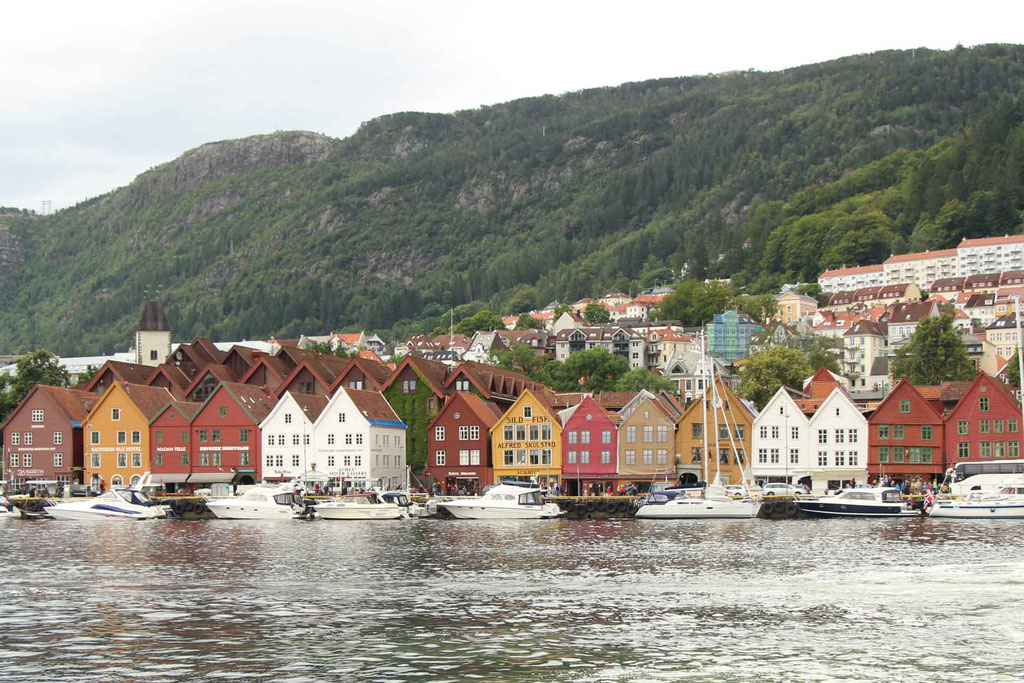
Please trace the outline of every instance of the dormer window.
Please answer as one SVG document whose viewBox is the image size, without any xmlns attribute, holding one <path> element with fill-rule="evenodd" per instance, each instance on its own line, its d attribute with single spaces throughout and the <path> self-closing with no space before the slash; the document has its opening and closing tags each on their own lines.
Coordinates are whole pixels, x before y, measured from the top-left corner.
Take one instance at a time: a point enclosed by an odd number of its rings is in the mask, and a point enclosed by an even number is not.
<svg viewBox="0 0 1024 683">
<path fill-rule="evenodd" d="M 532 417 L 532 406 L 527 405 L 523 407 L 523 414 L 524 418 L 528 418 Z"/>
<path fill-rule="evenodd" d="M 120 421 L 121 412 L 119 408 L 111 408 L 111 421 Z"/>
</svg>

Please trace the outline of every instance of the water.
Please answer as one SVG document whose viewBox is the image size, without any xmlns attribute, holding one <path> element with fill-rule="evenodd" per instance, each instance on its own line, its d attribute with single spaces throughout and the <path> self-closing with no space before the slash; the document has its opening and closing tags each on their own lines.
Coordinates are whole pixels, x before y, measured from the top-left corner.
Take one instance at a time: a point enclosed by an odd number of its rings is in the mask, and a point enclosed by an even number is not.
<svg viewBox="0 0 1024 683">
<path fill-rule="evenodd" d="M 4 522 L 0 527 L 0 552 L 6 561 L 0 596 L 0 679 L 24 681 L 230 681 L 494 680 L 973 681 L 1019 680 L 1024 650 L 1024 613 L 1019 604 L 1024 577 L 1022 525 L 1013 521 L 893 520 L 715 521 L 570 521 L 230 522 Z"/>
</svg>

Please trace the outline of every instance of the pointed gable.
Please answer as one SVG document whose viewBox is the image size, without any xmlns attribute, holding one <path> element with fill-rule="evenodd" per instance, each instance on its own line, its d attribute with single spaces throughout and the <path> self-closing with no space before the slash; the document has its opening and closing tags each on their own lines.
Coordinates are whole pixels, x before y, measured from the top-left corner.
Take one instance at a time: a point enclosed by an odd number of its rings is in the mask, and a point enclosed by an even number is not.
<svg viewBox="0 0 1024 683">
<path fill-rule="evenodd" d="M 227 392 L 247 417 L 255 426 L 263 422 L 273 409 L 277 403 L 276 397 L 264 388 L 233 382 L 221 382 L 203 403 L 199 412 L 205 410 L 219 392 Z"/>
<path fill-rule="evenodd" d="M 385 391 L 396 382 L 406 369 L 410 369 L 425 381 L 437 397 L 441 399 L 445 398 L 445 384 L 448 374 L 448 367 L 443 363 L 429 360 L 415 356 L 406 356 L 395 370 L 391 374 L 381 391 Z"/>
<path fill-rule="evenodd" d="M 145 384 L 153 370 L 152 366 L 109 360 L 103 364 L 93 377 L 86 385 L 83 390 L 94 393 L 101 393 L 115 382 L 138 384 Z"/>
<path fill-rule="evenodd" d="M 390 427 L 405 429 L 406 425 L 400 419 L 384 396 L 379 392 L 341 387 L 340 391 L 346 393 L 359 413 L 373 426 Z"/>
<path fill-rule="evenodd" d="M 360 355 L 350 359 L 344 368 L 337 376 L 329 388 L 329 392 L 333 393 L 340 386 L 347 385 L 351 380 L 362 381 L 364 389 L 376 391 L 381 391 L 391 374 L 390 370 L 380 362 Z"/>
<path fill-rule="evenodd" d="M 902 378 L 888 394 L 875 408 L 869 422 L 887 424 L 895 421 L 896 415 L 902 423 L 915 424 L 920 423 L 929 424 L 943 421 L 942 410 L 936 405 L 939 398 L 939 387 L 918 387 L 914 385 L 906 378 Z M 899 410 L 899 403 L 904 400 L 910 400 L 910 412 L 903 412 Z"/>
</svg>

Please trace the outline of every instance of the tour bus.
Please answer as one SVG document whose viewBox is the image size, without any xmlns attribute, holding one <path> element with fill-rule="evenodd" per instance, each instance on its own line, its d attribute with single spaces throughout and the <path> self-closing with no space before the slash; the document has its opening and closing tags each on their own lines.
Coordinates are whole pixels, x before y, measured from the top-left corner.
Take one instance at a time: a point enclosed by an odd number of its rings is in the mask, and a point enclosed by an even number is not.
<svg viewBox="0 0 1024 683">
<path fill-rule="evenodd" d="M 972 490 L 988 490 L 993 489 L 1010 476 L 1024 474 L 1024 459 L 996 460 L 988 462 L 967 462 L 957 463 L 953 469 L 953 475 L 950 487 L 951 493 L 955 495 L 965 495 Z"/>
</svg>

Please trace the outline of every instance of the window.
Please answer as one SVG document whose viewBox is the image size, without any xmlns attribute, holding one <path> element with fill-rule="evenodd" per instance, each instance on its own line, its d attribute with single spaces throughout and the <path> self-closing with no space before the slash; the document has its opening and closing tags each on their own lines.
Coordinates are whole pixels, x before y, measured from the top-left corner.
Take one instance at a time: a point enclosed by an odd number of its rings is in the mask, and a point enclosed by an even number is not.
<svg viewBox="0 0 1024 683">
<path fill-rule="evenodd" d="M 993 456 L 997 458 L 1001 458 L 1005 457 L 1006 452 L 1005 443 L 1006 442 L 998 441 L 993 443 Z"/>
<path fill-rule="evenodd" d="M 990 406 L 990 398 L 986 396 L 981 396 L 983 397 L 979 397 L 979 410 L 982 412 L 989 412 Z"/>
<path fill-rule="evenodd" d="M 300 435 L 296 434 L 292 434 L 292 446 L 296 446 L 300 445 Z"/>
<path fill-rule="evenodd" d="M 590 430 L 582 430 L 580 433 L 581 444 L 590 444 L 591 440 L 590 437 L 591 433 Z"/>
<path fill-rule="evenodd" d="M 991 442 L 985 441 L 980 442 L 980 458 L 992 458 L 992 446 Z"/>
<path fill-rule="evenodd" d="M 327 444 L 330 445 L 334 445 L 335 443 L 335 434 L 330 432 L 327 436 Z"/>
<path fill-rule="evenodd" d="M 127 432 L 122 430 L 121 431 L 117 431 L 116 436 L 116 443 L 120 445 L 121 444 L 127 444 Z"/>
<path fill-rule="evenodd" d="M 969 459 L 970 455 L 970 442 L 958 442 L 958 459 Z"/>
<path fill-rule="evenodd" d="M 20 445 L 20 432 L 11 432 L 11 445 L 16 446 Z M 98 443 L 98 432 L 92 432 L 93 438 L 92 444 Z"/>
<path fill-rule="evenodd" d="M 141 432 L 138 430 L 133 430 L 131 433 L 131 444 L 136 445 L 141 444 Z"/>
<path fill-rule="evenodd" d="M 349 433 L 348 433 L 346 434 L 345 435 L 345 445 L 352 445 L 353 443 L 353 435 Z"/>
<path fill-rule="evenodd" d="M 745 425 L 737 424 L 734 429 L 735 437 L 740 440 L 744 439 L 745 435 Z"/>
<path fill-rule="evenodd" d="M 244 444 L 249 442 L 250 429 L 246 428 L 239 429 L 239 442 Z"/>
<path fill-rule="evenodd" d="M 469 439 L 469 430 L 468 426 L 459 426 L 458 431 L 458 439 L 463 441 Z"/>
<path fill-rule="evenodd" d="M 703 423 L 693 423 L 691 426 L 691 434 L 693 439 L 701 439 L 703 436 Z"/>
<path fill-rule="evenodd" d="M 540 439 L 540 434 L 538 425 L 529 425 L 528 428 L 530 441 L 536 441 Z"/>
<path fill-rule="evenodd" d="M 119 421 L 120 419 L 121 412 L 119 408 L 111 408 L 111 421 Z"/>
<path fill-rule="evenodd" d="M 56 469 L 63 466 L 63 453 L 53 453 L 53 465 Z"/>
<path fill-rule="evenodd" d="M 523 417 L 527 418 L 531 418 L 532 416 L 532 406 L 528 405 L 524 405 L 526 406 L 523 406 Z"/>
<path fill-rule="evenodd" d="M 200 453 L 200 463 L 199 461 L 200 466 L 209 466 L 210 463 L 209 458 L 209 453 L 205 451 Z"/>
<path fill-rule="evenodd" d="M 1004 427 L 1005 421 L 1002 419 L 993 419 L 993 433 L 1000 434 L 1004 433 Z"/>
<path fill-rule="evenodd" d="M 445 426 L 435 426 L 435 440 L 440 441 L 445 441 Z"/>
<path fill-rule="evenodd" d="M 718 436 L 719 440 L 728 440 L 730 437 L 728 426 L 727 424 L 718 424 Z"/>
<path fill-rule="evenodd" d="M 281 469 L 284 465 L 284 456 L 278 453 L 275 457 L 275 466 Z"/>
<path fill-rule="evenodd" d="M 827 444 L 828 442 L 827 433 L 827 429 L 818 429 L 818 444 Z"/>
<path fill-rule="evenodd" d="M 901 446 L 897 446 L 892 448 L 892 463 L 904 463 L 905 459 L 905 455 L 906 449 Z"/>
<path fill-rule="evenodd" d="M 155 466 L 163 466 L 163 453 L 159 452 L 155 452 L 153 456 L 153 462 Z"/>
<path fill-rule="evenodd" d="M 642 430 L 643 440 L 646 443 L 653 442 L 654 438 L 654 430 L 653 425 L 644 425 Z"/>
<path fill-rule="evenodd" d="M 127 453 L 117 453 L 116 457 L 117 467 L 120 468 L 127 468 L 128 458 Z"/>
<path fill-rule="evenodd" d="M 799 464 L 799 449 L 792 448 L 789 452 L 789 464 Z"/>
<path fill-rule="evenodd" d="M 503 429 L 504 441 L 508 442 L 514 440 L 514 428 L 510 425 L 506 425 Z"/>
<path fill-rule="evenodd" d="M 933 440 L 933 426 L 929 425 L 922 425 L 921 430 L 921 440 Z"/>
<path fill-rule="evenodd" d="M 853 467 L 858 466 L 858 455 L 856 451 L 849 451 L 848 454 L 848 462 L 849 466 Z"/>
<path fill-rule="evenodd" d="M 300 456 L 296 454 L 292 454 L 292 468 L 296 468 L 300 466 Z"/>
<path fill-rule="evenodd" d="M 612 434 L 611 430 L 602 430 L 601 435 L 601 444 L 611 444 L 611 434 Z"/>
<path fill-rule="evenodd" d="M 33 433 L 29 432 L 25 432 L 23 435 L 23 444 L 27 446 L 33 444 Z"/>
<path fill-rule="evenodd" d="M 610 456 L 610 451 L 606 450 L 601 451 L 601 464 L 610 464 L 611 461 Z"/>
<path fill-rule="evenodd" d="M 844 430 L 838 427 L 835 431 L 835 443 L 839 444 L 844 443 Z"/>
<path fill-rule="evenodd" d="M 455 387 L 456 391 L 468 392 L 470 389 L 470 382 L 466 379 L 458 379 L 455 383 Z"/>
<path fill-rule="evenodd" d="M 188 453 L 182 453 L 181 456 L 181 464 L 187 467 L 190 463 L 190 457 Z"/>
<path fill-rule="evenodd" d="M 730 449 L 726 448 L 721 448 L 719 454 L 719 464 L 729 464 Z"/>
<path fill-rule="evenodd" d="M 352 460 L 351 456 L 346 454 L 347 455 L 343 455 L 343 466 L 347 467 L 352 465 Z"/>
<path fill-rule="evenodd" d="M 698 463 L 702 462 L 702 451 L 701 447 L 692 447 L 692 463 Z"/>
<path fill-rule="evenodd" d="M 768 453 L 767 449 L 762 448 L 758 450 L 758 462 L 761 464 L 767 464 L 768 460 Z"/>
<path fill-rule="evenodd" d="M 573 450 L 567 451 L 567 460 L 568 464 L 577 464 L 577 452 Z"/>
<path fill-rule="evenodd" d="M 218 407 L 218 416 L 222 418 L 227 417 L 228 413 L 227 407 L 223 406 Z M 290 422 L 290 414 L 286 414 L 286 422 Z"/>
<path fill-rule="evenodd" d="M 505 450 L 503 454 L 503 462 L 505 466 L 514 466 L 514 454 L 512 450 Z"/>
<path fill-rule="evenodd" d="M 642 452 L 642 463 L 645 465 L 653 465 L 653 451 L 649 449 L 644 449 Z"/>
<path fill-rule="evenodd" d="M 275 443 L 275 439 L 274 435 L 268 433 L 267 436 L 267 445 L 273 446 Z"/>
<path fill-rule="evenodd" d="M 889 425 L 878 425 L 878 436 L 879 440 L 888 440 L 890 437 L 890 430 Z"/>
<path fill-rule="evenodd" d="M 888 463 L 890 458 L 890 447 L 878 447 L 878 463 Z"/>
<path fill-rule="evenodd" d="M 768 427 L 763 425 L 759 427 L 759 437 L 762 439 L 767 439 L 768 437 Z"/>
<path fill-rule="evenodd" d="M 770 448 L 770 460 L 771 464 L 778 464 L 780 461 L 780 450 L 777 448 Z"/>
<path fill-rule="evenodd" d="M 11 467 L 20 467 L 19 453 L 11 453 L 9 459 Z"/>
<path fill-rule="evenodd" d="M 134 468 L 142 468 L 142 454 L 138 452 L 131 454 L 132 466 Z"/>
<path fill-rule="evenodd" d="M 910 409 L 911 403 L 909 399 L 902 399 L 899 403 L 899 413 L 910 413 Z"/>
<path fill-rule="evenodd" d="M 345 423 L 346 421 L 346 413 L 342 412 L 338 414 L 338 422 L 341 423 Z"/>
<path fill-rule="evenodd" d="M 410 379 L 408 380 L 403 380 L 402 385 L 402 394 L 410 394 L 415 392 L 417 383 L 416 379 Z"/>
<path fill-rule="evenodd" d="M 626 431 L 626 443 L 636 443 L 636 426 L 627 426 Z"/>
<path fill-rule="evenodd" d="M 893 440 L 903 440 L 905 436 L 905 425 L 892 425 Z"/>
<path fill-rule="evenodd" d="M 34 423 L 40 423 L 44 421 L 44 410 L 39 409 L 31 410 L 31 421 Z"/>
<path fill-rule="evenodd" d="M 575 430 L 570 430 L 567 434 L 567 444 L 578 444 L 578 432 Z"/>
<path fill-rule="evenodd" d="M 361 445 L 363 442 L 363 434 L 360 433 L 355 435 L 355 441 L 356 445 Z"/>
<path fill-rule="evenodd" d="M 794 440 L 799 440 L 799 428 L 798 426 L 790 427 L 791 431 L 790 438 Z"/>
<path fill-rule="evenodd" d="M 845 467 L 845 453 L 842 451 L 837 451 L 834 455 L 834 462 L 836 467 Z"/>
<path fill-rule="evenodd" d="M 1008 446 L 1008 450 L 1007 455 L 1011 458 L 1020 458 L 1020 442 L 1016 440 L 1007 442 Z"/>
<path fill-rule="evenodd" d="M 827 466 L 827 452 L 819 451 L 817 461 L 818 459 L 818 466 L 823 467 Z"/>
<path fill-rule="evenodd" d="M 203 444 L 208 443 L 209 434 L 207 429 L 199 429 L 198 432 L 199 443 Z M 279 441 L 283 441 L 283 435 L 279 437 Z"/>
<path fill-rule="evenodd" d="M 285 444 L 285 435 L 281 434 L 277 435 L 277 445 L 280 446 L 284 446 Z"/>
<path fill-rule="evenodd" d="M 957 423 L 957 431 L 958 435 L 968 435 L 968 421 L 964 420 L 959 420 Z"/>
<path fill-rule="evenodd" d="M 336 463 L 336 456 L 332 455 L 327 455 L 327 463 L 328 467 L 335 467 Z M 442 458 L 443 456 L 443 450 L 442 453 Z M 436 463 L 439 464 L 444 464 L 442 463 Z"/>
<path fill-rule="evenodd" d="M 153 432 L 153 438 L 154 444 L 158 445 L 162 445 L 164 442 L 164 434 L 162 430 L 157 430 Z"/>
<path fill-rule="evenodd" d="M 1006 420 L 1007 433 L 1018 433 L 1018 419 L 1014 418 L 1011 418 Z"/>
<path fill-rule="evenodd" d="M 776 424 L 771 427 L 771 439 L 780 439 L 780 429 Z"/>
<path fill-rule="evenodd" d="M 469 427 L 469 440 L 480 440 L 480 426 L 474 425 Z"/>
<path fill-rule="evenodd" d="M 250 454 L 246 451 L 244 451 L 239 454 L 239 466 L 250 466 Z"/>
<path fill-rule="evenodd" d="M 480 466 L 480 453 L 479 449 L 470 449 L 470 466 Z M 396 465 L 397 463 L 397 455 L 396 457 Z"/>
<path fill-rule="evenodd" d="M 93 453 L 91 456 L 91 468 L 96 469 L 101 468 L 101 454 Z"/>
<path fill-rule="evenodd" d="M 990 433 L 991 429 L 991 421 L 987 419 L 979 420 L 979 429 L 980 433 L 985 434 Z"/>
<path fill-rule="evenodd" d="M 625 463 L 628 465 L 635 465 L 635 452 L 632 450 L 625 450 Z"/>
</svg>

